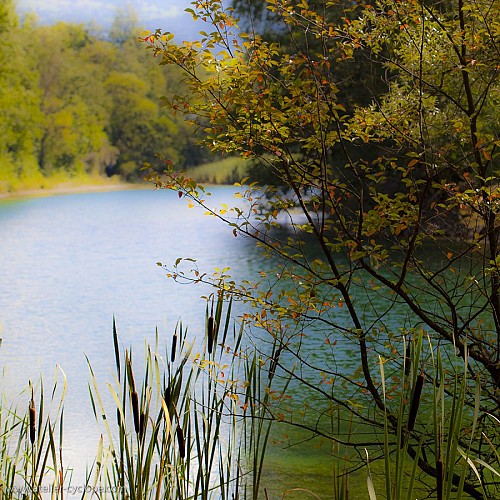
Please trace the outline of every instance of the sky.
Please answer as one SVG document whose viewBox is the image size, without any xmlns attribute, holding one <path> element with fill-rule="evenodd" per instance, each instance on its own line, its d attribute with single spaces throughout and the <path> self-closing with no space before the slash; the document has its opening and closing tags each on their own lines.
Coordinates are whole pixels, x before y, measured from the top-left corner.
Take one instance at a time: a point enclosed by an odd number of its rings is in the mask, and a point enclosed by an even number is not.
<svg viewBox="0 0 500 500">
<path fill-rule="evenodd" d="M 116 13 L 119 9 L 126 10 L 130 8 L 137 14 L 140 27 L 153 31 L 159 28 L 173 33 L 179 37 L 188 39 L 193 38 L 200 29 L 192 20 L 190 15 L 183 11 L 190 6 L 192 0 L 17 0 L 17 10 L 20 15 L 31 12 L 36 14 L 39 22 L 43 24 L 50 24 L 61 21 L 89 24 L 96 25 L 105 29 L 111 25 Z"/>
</svg>

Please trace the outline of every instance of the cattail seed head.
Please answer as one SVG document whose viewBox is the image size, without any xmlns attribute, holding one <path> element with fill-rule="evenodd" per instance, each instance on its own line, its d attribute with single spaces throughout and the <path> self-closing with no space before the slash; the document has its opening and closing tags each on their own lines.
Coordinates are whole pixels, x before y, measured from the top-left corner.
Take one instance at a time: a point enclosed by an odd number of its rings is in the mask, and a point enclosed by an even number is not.
<svg viewBox="0 0 500 500">
<path fill-rule="evenodd" d="M 425 376 L 422 372 L 417 378 L 410 407 L 408 419 L 408 423 L 407 428 L 409 432 L 413 431 L 415 423 L 422 392 Z"/>
<path fill-rule="evenodd" d="M 171 362 L 173 363 L 175 360 L 176 355 L 177 339 L 177 333 L 175 332 L 172 339 L 171 354 Z"/>
<path fill-rule="evenodd" d="M 185 441 L 183 431 L 180 425 L 178 425 L 176 429 L 176 433 L 179 449 L 179 455 L 183 460 L 185 457 Z"/>
<path fill-rule="evenodd" d="M 443 493 L 444 473 L 443 461 L 440 457 L 436 462 L 436 474 L 437 496 L 437 500 L 442 500 L 443 498 Z"/>
<path fill-rule="evenodd" d="M 409 376 L 411 368 L 411 345 L 408 343 L 405 354 L 405 376 Z"/>
<path fill-rule="evenodd" d="M 36 411 L 35 407 L 34 402 L 35 401 L 31 400 L 29 406 L 29 431 L 30 443 L 33 445 L 35 441 L 36 429 L 35 425 L 36 419 Z"/>
<path fill-rule="evenodd" d="M 168 411 L 171 416 L 175 414 L 174 403 L 172 391 L 172 390 L 170 386 L 171 385 L 167 386 L 164 392 L 164 400 L 167 407 Z"/>
<path fill-rule="evenodd" d="M 208 320 L 207 334 L 208 338 L 208 343 L 207 345 L 208 353 L 211 354 L 213 349 L 214 333 L 214 320 L 213 316 L 210 316 Z"/>
<path fill-rule="evenodd" d="M 133 413 L 134 427 L 137 434 L 140 434 L 140 417 L 139 408 L 138 395 L 136 391 L 131 392 L 131 400 Z"/>
<path fill-rule="evenodd" d="M 172 397 L 170 385 L 166 387 L 164 393 L 164 399 L 167 406 L 171 406 L 170 405 L 172 402 Z"/>
</svg>

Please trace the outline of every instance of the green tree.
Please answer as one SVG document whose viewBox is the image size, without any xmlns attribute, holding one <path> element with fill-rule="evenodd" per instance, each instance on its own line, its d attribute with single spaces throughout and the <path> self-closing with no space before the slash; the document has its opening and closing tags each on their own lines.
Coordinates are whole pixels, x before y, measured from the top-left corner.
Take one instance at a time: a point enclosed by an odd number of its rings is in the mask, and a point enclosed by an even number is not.
<svg viewBox="0 0 500 500">
<path fill-rule="evenodd" d="M 35 178 L 39 175 L 36 161 L 37 145 L 41 135 L 43 119 L 40 112 L 40 94 L 38 88 L 38 74 L 34 67 L 34 57 L 28 46 L 17 43 L 18 39 L 26 37 L 29 30 L 20 26 L 19 21 L 14 9 L 14 4 L 10 0 L 0 5 L 0 35 L 1 39 L 0 48 L 0 189 L 5 190 L 14 189 L 20 181 L 29 177 Z"/>
<path fill-rule="evenodd" d="M 176 158 L 179 158 L 174 148 L 168 145 L 172 145 L 177 132 L 176 125 L 160 109 L 158 98 L 152 98 L 150 91 L 150 81 L 139 74 L 127 72 L 112 72 L 104 84 L 107 91 L 112 98 L 112 105 L 110 117 L 109 133 L 111 141 L 119 150 L 117 165 L 118 172 L 126 178 L 133 179 L 141 176 L 140 171 L 143 161 L 152 161 L 159 150 L 167 151 Z"/>
<path fill-rule="evenodd" d="M 160 96 L 169 90 L 183 88 L 178 71 L 159 66 L 146 56 L 137 39 L 139 29 L 132 11 L 118 11 L 109 40 L 99 38 L 85 26 L 62 23 L 49 26 L 38 26 L 27 19 L 21 26 L 13 2 L 9 0 L 0 6 L 0 31 L 2 38 L 0 48 L 0 191 L 28 188 L 39 188 L 51 183 L 92 176 L 119 174 L 131 181 L 143 180 L 140 170 L 143 161 L 152 159 L 157 151 L 163 151 L 182 165 L 196 164 L 206 159 L 206 151 L 195 148 L 197 138 L 181 119 L 172 119 L 160 105 Z"/>
<path fill-rule="evenodd" d="M 314 36 L 307 29 L 308 20 L 304 19 L 303 24 L 299 13 L 293 24 L 283 22 L 283 10 L 270 8 L 267 2 L 252 0 L 233 0 L 231 4 L 235 15 L 239 20 L 239 26 L 248 33 L 258 34 L 265 41 L 279 43 L 282 51 L 289 53 L 297 53 L 304 52 L 310 54 L 323 52 L 322 38 Z M 368 105 L 373 97 L 378 96 L 386 90 L 383 77 L 383 69 L 378 64 L 373 64 L 369 55 L 369 51 L 362 57 L 363 47 L 358 47 L 358 57 L 351 59 L 336 58 L 335 63 L 335 69 L 332 73 L 331 78 L 339 90 L 338 99 L 350 112 L 354 104 Z M 345 9 L 343 2 L 332 2 L 328 0 L 316 0 L 308 3 L 309 9 L 320 14 L 322 23 L 331 26 L 336 26 L 343 22 L 355 20 L 356 16 L 356 9 Z M 287 1 L 287 11 L 300 13 L 303 6 L 302 0 Z M 363 0 L 357 2 L 358 7 L 371 3 Z M 351 150 L 350 154 L 355 155 L 357 151 Z"/>
<path fill-rule="evenodd" d="M 108 119 L 105 108 L 106 100 L 100 88 L 93 79 L 96 71 L 94 65 L 80 56 L 93 41 L 86 30 L 81 26 L 60 23 L 54 26 L 40 27 L 34 32 L 40 77 L 40 87 L 43 96 L 42 107 L 46 122 L 39 154 L 39 164 L 43 172 L 48 175 L 60 172 L 72 175 L 83 173 L 88 169 L 95 170 L 95 166 L 86 162 L 89 156 L 109 148 L 109 143 L 105 128 Z"/>
<path fill-rule="evenodd" d="M 369 441 L 348 435 L 339 438 L 354 448 L 370 447 L 373 456 L 398 457 L 402 448 L 424 474 L 437 480 L 424 482 L 429 495 L 450 496 L 452 484 L 474 498 L 498 498 L 500 485 L 491 467 L 498 469 L 500 386 L 500 280 L 499 233 L 498 131 L 500 10 L 498 2 L 490 0 L 455 0 L 439 3 L 411 0 L 400 2 L 385 0 L 349 7 L 342 21 L 329 20 L 328 8 L 339 8 L 341 2 L 329 1 L 319 10 L 305 1 L 267 0 L 267 7 L 289 35 L 302 43 L 279 44 L 264 41 L 259 35 L 239 33 L 236 22 L 217 0 L 197 3 L 192 15 L 211 20 L 214 29 L 197 42 L 176 44 L 171 34 L 157 32 L 144 39 L 164 65 L 175 65 L 183 70 L 189 91 L 163 99 L 170 109 L 205 127 L 207 144 L 213 151 L 240 155 L 258 162 L 276 178 L 275 186 L 243 185 L 241 195 L 248 204 L 219 209 L 208 206 L 206 190 L 175 170 L 168 160 L 159 165 L 150 177 L 159 186 L 177 189 L 229 224 L 234 233 L 249 236 L 283 262 L 279 269 L 263 270 L 260 282 L 235 283 L 227 276 L 218 276 L 214 284 L 254 306 L 248 318 L 268 333 L 273 348 L 261 355 L 268 363 L 270 381 L 276 372 L 299 385 L 307 401 L 300 415 L 288 410 L 281 395 L 267 408 L 266 418 L 308 428 L 311 433 L 337 439 L 339 430 L 332 431 L 332 413 L 337 412 L 356 425 L 372 427 Z M 335 67 L 348 65 L 372 67 L 379 90 L 368 104 L 357 102 L 347 108 Z M 431 412 L 414 422 L 416 407 L 408 408 L 404 402 L 419 394 L 424 380 L 434 389 L 433 401 L 444 410 Z M 347 351 L 357 358 L 356 367 L 346 374 L 337 358 Z M 470 383 L 452 368 L 460 356 L 477 386 Z M 433 347 L 419 358 L 422 334 Z M 443 359 L 447 370 L 434 371 L 435 359 Z M 379 437 L 378 428 L 395 437 L 389 442 Z M 465 410 L 463 419 L 453 420 L 458 405 Z M 388 480 L 387 497 L 398 497 Z M 419 363 L 407 376 L 410 358 Z M 463 387 L 463 397 L 458 397 L 453 385 Z M 207 279 L 205 274 L 193 274 L 193 281 Z M 387 318 L 398 314 L 398 328 Z M 467 462 L 458 456 L 458 449 L 464 450 Z M 170 273 L 175 279 L 182 272 L 177 268 Z"/>
</svg>

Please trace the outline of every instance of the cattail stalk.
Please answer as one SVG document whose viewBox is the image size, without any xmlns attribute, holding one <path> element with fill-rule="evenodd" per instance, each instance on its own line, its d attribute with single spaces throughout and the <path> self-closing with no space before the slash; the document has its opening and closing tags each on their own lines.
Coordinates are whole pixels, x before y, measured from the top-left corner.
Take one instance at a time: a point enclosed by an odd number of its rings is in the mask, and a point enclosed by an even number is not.
<svg viewBox="0 0 500 500">
<path fill-rule="evenodd" d="M 271 359 L 271 361 L 269 369 L 269 373 L 270 377 L 274 376 L 275 372 L 276 369 L 278 364 L 279 358 L 284 347 L 280 346 L 278 348 Z"/>
<path fill-rule="evenodd" d="M 144 436 L 146 417 L 145 412 L 141 412 L 140 417 L 139 436 L 142 440 L 143 435 Z"/>
<path fill-rule="evenodd" d="M 409 432 L 413 431 L 415 424 L 423 386 L 425 377 L 423 371 L 417 378 L 410 407 L 408 419 L 408 423 L 407 427 Z"/>
<path fill-rule="evenodd" d="M 400 440 L 399 444 L 399 448 L 402 449 L 404 448 L 406 435 L 406 429 L 403 427 L 401 430 Z"/>
<path fill-rule="evenodd" d="M 443 500 L 444 473 L 443 457 L 442 450 L 443 441 L 441 428 L 439 431 L 438 441 L 439 447 L 438 456 L 436 462 L 436 482 L 437 496 L 437 500 Z"/>
</svg>

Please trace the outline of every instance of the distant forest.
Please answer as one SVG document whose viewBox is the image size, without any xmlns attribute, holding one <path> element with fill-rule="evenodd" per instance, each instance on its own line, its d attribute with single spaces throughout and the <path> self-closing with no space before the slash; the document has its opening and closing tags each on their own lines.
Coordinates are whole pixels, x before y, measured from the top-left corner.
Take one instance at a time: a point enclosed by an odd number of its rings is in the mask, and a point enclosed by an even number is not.
<svg viewBox="0 0 500 500">
<path fill-rule="evenodd" d="M 88 26 L 63 23 L 49 26 L 39 26 L 28 17 L 21 23 L 12 0 L 4 0 L 0 6 L 0 192 L 40 188 L 67 181 L 117 175 L 128 181 L 139 180 L 141 164 L 160 153 L 182 167 L 197 165 L 206 161 L 207 151 L 195 145 L 197 139 L 182 117 L 176 118 L 161 108 L 160 96 L 180 91 L 181 80 L 175 68 L 160 65 L 137 39 L 140 30 L 127 13 L 118 14 L 112 27 L 106 34 L 91 31 Z"/>
</svg>

